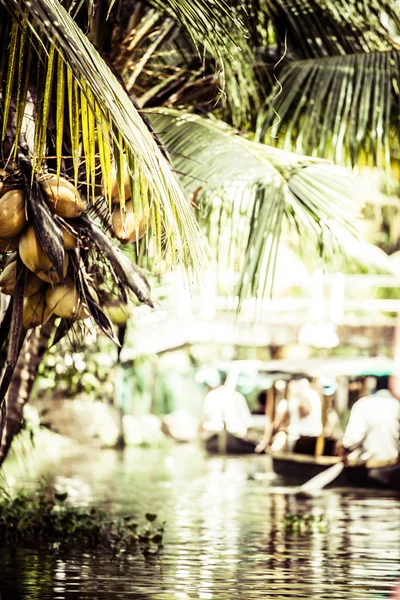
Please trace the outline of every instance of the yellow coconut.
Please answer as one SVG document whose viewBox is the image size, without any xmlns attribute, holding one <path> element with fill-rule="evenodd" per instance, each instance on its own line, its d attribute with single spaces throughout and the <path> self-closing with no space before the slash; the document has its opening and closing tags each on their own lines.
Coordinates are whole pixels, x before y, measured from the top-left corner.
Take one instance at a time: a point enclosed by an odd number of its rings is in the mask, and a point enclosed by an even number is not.
<svg viewBox="0 0 400 600">
<path fill-rule="evenodd" d="M 43 281 L 54 284 L 60 284 L 60 279 L 53 266 L 49 267 L 51 268 L 36 272 L 37 276 Z M 63 274 L 65 278 L 68 268 L 68 256 L 65 254 L 63 268 Z"/>
<path fill-rule="evenodd" d="M 0 238 L 0 252 L 9 252 L 17 249 L 19 244 L 19 238 L 17 237 L 14 237 L 10 238 Z"/>
<path fill-rule="evenodd" d="M 109 305 L 104 307 L 104 311 L 114 325 L 119 326 L 127 325 L 126 324 L 128 320 L 128 309 L 127 305 Z"/>
<path fill-rule="evenodd" d="M 64 244 L 64 246 L 66 250 L 74 249 L 78 246 L 77 238 L 75 237 L 65 229 L 62 229 Z"/>
<path fill-rule="evenodd" d="M 0 199 L 0 238 L 11 238 L 20 234 L 26 224 L 25 205 L 25 196 L 22 190 L 13 190 L 5 193 Z"/>
<path fill-rule="evenodd" d="M 72 183 L 61 177 L 58 180 L 56 176 L 51 176 L 41 180 L 41 186 L 48 203 L 58 216 L 65 218 L 77 218 L 84 210 L 84 205 L 79 193 Z"/>
<path fill-rule="evenodd" d="M 19 252 L 21 259 L 30 271 L 37 273 L 41 271 L 49 270 L 52 266 L 51 262 L 47 255 L 42 248 L 36 235 L 33 226 L 28 226 L 21 236 L 19 243 Z"/>
<path fill-rule="evenodd" d="M 49 309 L 56 315 L 65 319 L 78 319 L 86 317 L 85 311 L 82 311 L 83 303 L 75 286 L 72 280 L 67 279 L 64 284 L 60 284 L 48 289 L 46 293 L 46 302 Z"/>
<path fill-rule="evenodd" d="M 118 207 L 115 208 L 112 215 L 112 221 L 115 237 L 125 244 L 140 239 L 145 235 L 147 228 L 147 222 L 143 215 L 140 215 L 139 221 L 136 220 L 133 208 L 133 203 L 129 200 L 125 206 L 126 211 L 123 219 L 123 211 Z"/>
<path fill-rule="evenodd" d="M 21 259 L 28 269 L 36 273 L 43 271 L 49 270 L 52 266 L 51 262 L 47 255 L 42 248 L 36 235 L 33 226 L 28 226 L 21 236 L 19 243 L 19 252 Z"/>
<path fill-rule="evenodd" d="M 42 280 L 51 283 L 59 283 L 60 280 L 49 258 L 40 245 L 40 244 L 32 226 L 30 226 L 22 233 L 19 244 L 19 252 L 21 259 L 30 271 L 34 272 Z M 67 272 L 68 264 L 68 257 L 65 255 L 64 262 L 64 267 L 63 271 L 65 276 Z"/>
<path fill-rule="evenodd" d="M 7 265 L 0 276 L 0 291 L 4 294 L 13 296 L 15 292 L 16 280 L 16 261 L 14 260 Z M 37 293 L 44 284 L 34 273 L 28 271 L 25 288 L 24 296 L 28 297 Z"/>
<path fill-rule="evenodd" d="M 72 191 L 75 191 L 76 189 L 75 185 L 69 180 L 61 176 L 59 177 L 55 174 L 50 174 L 43 176 L 40 180 L 40 185 L 42 186 L 42 190 L 45 194 L 47 188 L 48 190 L 48 186 L 56 186 L 60 185 L 68 188 Z"/>
<path fill-rule="evenodd" d="M 39 291 L 38 293 L 24 299 L 22 321 L 23 326 L 27 329 L 40 325 L 46 322 L 51 313 L 50 309 L 47 305 L 43 291 Z"/>
</svg>

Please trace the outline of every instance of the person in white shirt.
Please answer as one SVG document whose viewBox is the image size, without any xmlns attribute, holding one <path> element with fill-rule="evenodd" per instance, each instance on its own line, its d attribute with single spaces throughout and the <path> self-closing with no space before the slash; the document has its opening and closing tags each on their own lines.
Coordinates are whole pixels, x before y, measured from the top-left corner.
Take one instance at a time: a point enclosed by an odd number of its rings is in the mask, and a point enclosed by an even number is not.
<svg viewBox="0 0 400 600">
<path fill-rule="evenodd" d="M 394 461 L 399 457 L 400 449 L 400 403 L 389 391 L 389 376 L 379 376 L 377 380 L 376 390 L 374 394 L 359 399 L 352 407 L 348 423 L 343 437 L 341 454 L 342 460 L 347 461 L 349 454 L 356 450 L 358 459 L 382 463 Z"/>
<path fill-rule="evenodd" d="M 303 378 L 291 380 L 288 386 L 287 394 L 287 398 L 282 400 L 278 405 L 276 411 L 276 419 L 271 427 L 267 422 L 264 437 L 257 447 L 255 452 L 262 452 L 271 441 L 272 436 L 276 433 L 286 428 L 287 434 L 286 440 L 288 449 L 296 451 L 296 444 L 300 438 L 312 438 L 310 448 L 308 453 L 313 453 L 315 444 L 315 440 L 322 432 L 322 417 L 321 400 L 319 394 L 311 388 L 308 378 L 302 377 Z"/>
<path fill-rule="evenodd" d="M 226 427 L 227 431 L 235 435 L 244 439 L 249 437 L 252 425 L 252 417 L 246 400 L 242 394 L 236 390 L 232 391 L 228 389 L 224 381 L 217 387 L 211 388 L 204 400 L 203 415 L 201 426 L 202 432 L 211 435 L 221 431 Z"/>
</svg>

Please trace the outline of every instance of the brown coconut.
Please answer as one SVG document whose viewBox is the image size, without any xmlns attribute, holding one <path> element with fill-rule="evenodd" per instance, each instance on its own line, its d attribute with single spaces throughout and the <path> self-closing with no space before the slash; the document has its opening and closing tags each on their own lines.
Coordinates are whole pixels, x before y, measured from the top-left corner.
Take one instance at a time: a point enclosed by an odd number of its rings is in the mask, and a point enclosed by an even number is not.
<svg viewBox="0 0 400 600">
<path fill-rule="evenodd" d="M 22 190 L 13 190 L 5 193 L 0 199 L 0 238 L 11 238 L 20 234 L 26 224 L 25 205 L 25 196 Z"/>
<path fill-rule="evenodd" d="M 7 264 L 0 276 L 0 291 L 4 294 L 13 296 L 15 292 L 16 282 L 16 262 L 15 260 Z M 28 272 L 26 280 L 24 295 L 26 297 L 36 294 L 44 284 L 34 273 Z"/>
<path fill-rule="evenodd" d="M 74 218 L 79 217 L 84 210 L 85 207 L 78 191 L 72 183 L 61 177 L 59 179 L 54 175 L 41 180 L 42 191 L 46 198 L 49 205 L 58 216 L 65 218 Z"/>
<path fill-rule="evenodd" d="M 46 302 L 49 309 L 56 315 L 65 319 L 83 319 L 89 316 L 87 306 L 80 297 L 78 292 L 72 280 L 71 279 L 67 279 L 64 284 L 60 284 L 48 289 L 46 293 Z"/>
<path fill-rule="evenodd" d="M 37 272 L 37 276 L 43 281 L 54 284 L 60 284 L 60 279 L 53 266 L 51 266 L 50 269 L 44 270 Z M 67 273 L 68 267 L 68 257 L 66 254 L 64 258 L 63 269 L 63 276 L 65 277 Z"/>
<path fill-rule="evenodd" d="M 116 175 L 116 170 L 114 162 L 112 166 L 111 177 L 111 196 L 113 204 L 119 204 L 120 200 L 119 192 L 118 183 Z M 131 190 L 129 180 L 129 173 L 127 165 L 125 163 L 124 168 L 124 190 L 125 200 L 129 200 L 131 197 Z M 107 197 L 108 190 L 103 179 L 102 182 L 102 191 L 103 195 Z"/>
<path fill-rule="evenodd" d="M 36 235 L 33 226 L 28 226 L 21 236 L 19 243 L 19 252 L 21 259 L 30 271 L 37 273 L 48 270 L 52 267 L 51 262 L 47 255 L 42 248 Z"/>
<path fill-rule="evenodd" d="M 45 295 L 41 290 L 35 294 L 24 299 L 22 321 L 23 326 L 27 329 L 40 325 L 46 322 L 52 312 L 46 304 Z"/>
<path fill-rule="evenodd" d="M 65 249 L 68 250 L 77 248 L 78 242 L 77 237 L 74 237 L 70 232 L 63 228 L 62 231 Z"/>
<path fill-rule="evenodd" d="M 132 201 L 128 201 L 125 206 L 126 212 L 122 211 L 120 207 L 115 208 L 112 215 L 112 221 L 115 237 L 125 244 L 140 239 L 145 235 L 147 228 L 147 220 L 140 214 L 138 223 L 134 213 Z"/>
<path fill-rule="evenodd" d="M 19 252 L 21 259 L 30 271 L 34 272 L 42 280 L 51 283 L 59 283 L 60 280 L 49 258 L 42 248 L 34 231 L 33 226 L 30 226 L 22 233 L 19 244 Z M 64 261 L 64 266 L 63 270 L 64 276 L 66 275 L 68 266 L 68 258 L 66 254 Z"/>
</svg>

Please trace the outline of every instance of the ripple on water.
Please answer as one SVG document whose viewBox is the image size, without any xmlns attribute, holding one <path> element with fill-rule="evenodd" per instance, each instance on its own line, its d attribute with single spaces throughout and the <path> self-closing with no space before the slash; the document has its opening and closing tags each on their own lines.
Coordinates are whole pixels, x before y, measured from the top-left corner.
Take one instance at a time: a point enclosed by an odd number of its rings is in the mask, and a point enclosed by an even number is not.
<svg viewBox="0 0 400 600">
<path fill-rule="evenodd" d="M 118 512 L 140 515 L 150 509 L 167 521 L 164 550 L 160 556 L 147 561 L 142 555 L 120 564 L 103 553 L 76 553 L 65 555 L 56 552 L 24 550 L 0 552 L 0 600 L 139 599 L 170 600 L 174 599 L 231 600 L 284 599 L 331 600 L 367 600 L 379 597 L 390 597 L 400 573 L 400 500 L 389 494 L 342 492 L 327 492 L 316 498 L 300 498 L 283 492 L 270 493 L 274 481 L 248 479 L 249 474 L 266 469 L 266 457 L 220 458 L 204 457 L 198 448 L 191 446 L 173 446 L 168 451 L 129 449 L 123 453 L 100 451 L 64 461 L 55 468 L 54 477 L 73 491 L 74 502 L 81 504 L 95 502 Z M 285 532 L 281 524 L 285 514 L 302 512 L 322 515 L 327 524 L 324 531 L 301 536 Z"/>
</svg>

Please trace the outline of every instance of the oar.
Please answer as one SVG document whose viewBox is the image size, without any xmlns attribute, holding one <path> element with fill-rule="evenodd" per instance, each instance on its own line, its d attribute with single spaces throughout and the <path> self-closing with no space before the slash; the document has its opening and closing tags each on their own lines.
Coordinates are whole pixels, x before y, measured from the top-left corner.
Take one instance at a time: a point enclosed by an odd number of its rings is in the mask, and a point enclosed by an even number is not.
<svg viewBox="0 0 400 600">
<path fill-rule="evenodd" d="M 316 493 L 333 481 L 340 475 L 344 468 L 345 464 L 341 461 L 336 463 L 331 467 L 318 474 L 301 486 L 299 487 L 298 492 L 302 493 L 311 494 Z"/>
</svg>

